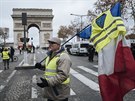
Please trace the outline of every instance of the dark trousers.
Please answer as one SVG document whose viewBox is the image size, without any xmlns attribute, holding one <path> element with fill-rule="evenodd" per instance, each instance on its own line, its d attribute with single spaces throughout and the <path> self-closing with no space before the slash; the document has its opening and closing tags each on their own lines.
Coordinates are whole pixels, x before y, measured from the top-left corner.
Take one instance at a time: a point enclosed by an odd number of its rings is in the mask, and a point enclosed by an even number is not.
<svg viewBox="0 0 135 101">
<path fill-rule="evenodd" d="M 14 61 L 13 58 L 15 56 L 11 55 L 10 57 L 12 62 Z"/>
<path fill-rule="evenodd" d="M 68 101 L 68 98 L 64 99 L 59 101 Z M 53 100 L 47 99 L 49 100 L 46 101 L 55 101 Z"/>
<path fill-rule="evenodd" d="M 5 59 L 3 60 L 4 66 L 4 70 L 9 69 L 9 59 Z"/>
</svg>

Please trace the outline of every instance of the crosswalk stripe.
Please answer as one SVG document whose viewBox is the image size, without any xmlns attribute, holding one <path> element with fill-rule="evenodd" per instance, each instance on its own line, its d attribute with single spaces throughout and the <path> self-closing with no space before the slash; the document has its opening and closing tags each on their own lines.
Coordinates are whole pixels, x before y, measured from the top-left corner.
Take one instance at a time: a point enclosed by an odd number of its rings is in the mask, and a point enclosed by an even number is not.
<svg viewBox="0 0 135 101">
<path fill-rule="evenodd" d="M 96 76 L 98 76 L 98 73 L 94 71 L 83 66 L 76 66 L 79 68 L 87 72 Z"/>
<path fill-rule="evenodd" d="M 79 80 L 90 88 L 96 91 L 99 91 L 99 85 L 93 81 L 89 79 L 77 72 L 71 68 L 70 71 L 71 74 Z"/>
</svg>

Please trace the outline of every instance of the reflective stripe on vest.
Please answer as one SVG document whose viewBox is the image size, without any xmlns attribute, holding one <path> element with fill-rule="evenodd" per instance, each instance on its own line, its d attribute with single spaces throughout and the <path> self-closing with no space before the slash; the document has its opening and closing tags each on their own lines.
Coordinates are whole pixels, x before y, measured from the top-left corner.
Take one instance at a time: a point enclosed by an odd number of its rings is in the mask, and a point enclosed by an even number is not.
<svg viewBox="0 0 135 101">
<path fill-rule="evenodd" d="M 9 52 L 8 51 L 4 51 L 2 52 L 3 56 L 2 59 L 4 60 L 5 59 L 9 59 L 9 54 L 8 56 Z"/>
<path fill-rule="evenodd" d="M 46 67 L 45 74 L 44 75 L 46 79 L 48 79 L 56 75 L 57 75 L 57 69 L 56 71 L 57 65 L 56 63 L 59 58 L 59 56 L 55 56 L 51 61 L 49 61 L 49 57 L 47 57 L 45 63 Z M 70 78 L 69 77 L 61 84 L 66 84 L 70 82 Z M 62 53 L 59 55 L 61 55 L 66 53 Z M 49 63 L 48 64 L 48 62 L 49 62 Z"/>
<path fill-rule="evenodd" d="M 97 52 L 98 52 L 105 46 L 113 39 L 117 37 L 118 37 L 119 34 L 123 34 L 123 36 L 126 32 L 126 29 L 122 20 L 121 17 L 113 17 L 111 14 L 110 10 L 107 11 L 103 13 L 92 22 L 92 34 L 90 39 L 93 41 L 95 47 Z M 103 28 L 99 27 L 96 22 L 97 19 L 103 15 L 104 14 L 106 14 L 106 18 L 105 19 Z"/>
</svg>

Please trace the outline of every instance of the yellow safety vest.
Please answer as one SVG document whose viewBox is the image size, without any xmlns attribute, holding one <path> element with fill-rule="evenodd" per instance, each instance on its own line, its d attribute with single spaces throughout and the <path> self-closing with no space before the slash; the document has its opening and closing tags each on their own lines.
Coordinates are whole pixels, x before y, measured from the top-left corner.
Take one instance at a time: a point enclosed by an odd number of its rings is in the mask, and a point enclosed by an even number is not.
<svg viewBox="0 0 135 101">
<path fill-rule="evenodd" d="M 3 56 L 2 59 L 5 60 L 5 59 L 9 59 L 10 57 L 9 56 L 9 52 L 8 51 L 4 51 L 2 52 Z"/>
<path fill-rule="evenodd" d="M 126 31 L 126 29 L 124 25 L 123 21 L 121 17 L 113 17 L 110 11 L 111 10 L 109 10 L 105 12 L 100 15 L 100 16 L 93 20 L 92 25 L 92 34 L 90 40 L 92 40 L 94 44 L 96 51 L 98 52 L 105 46 L 113 39 L 117 37 L 118 37 L 119 34 L 121 34 L 125 35 Z M 104 14 L 106 14 L 106 18 L 105 19 L 103 28 L 101 28 L 101 27 L 97 25 L 96 20 Z"/>
<path fill-rule="evenodd" d="M 52 77 L 56 75 L 57 75 L 57 70 L 56 72 L 57 64 L 56 63 L 59 58 L 60 57 L 56 56 L 50 61 L 49 60 L 50 56 L 49 58 L 48 56 L 45 62 L 46 70 L 45 69 L 45 74 L 44 75 L 47 80 Z M 70 78 L 69 77 L 61 84 L 66 84 L 70 82 Z M 67 53 L 62 53 L 59 55 L 65 54 Z M 49 62 L 49 63 L 48 64 L 48 62 Z"/>
</svg>

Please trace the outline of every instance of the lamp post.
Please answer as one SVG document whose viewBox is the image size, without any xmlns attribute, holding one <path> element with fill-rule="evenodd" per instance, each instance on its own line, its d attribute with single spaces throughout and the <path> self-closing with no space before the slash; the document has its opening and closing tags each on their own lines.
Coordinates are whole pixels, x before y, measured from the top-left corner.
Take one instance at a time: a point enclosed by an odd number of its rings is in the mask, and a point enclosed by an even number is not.
<svg viewBox="0 0 135 101">
<path fill-rule="evenodd" d="M 24 51 L 24 62 L 23 66 L 28 66 L 29 65 L 28 62 L 26 48 L 26 43 L 28 38 L 26 38 L 26 32 L 25 27 L 27 24 L 27 13 L 22 13 L 22 25 L 24 25 L 24 38 L 22 38 L 24 43 L 23 45 Z"/>
<path fill-rule="evenodd" d="M 84 29 L 82 27 L 83 23 L 82 18 L 90 15 L 84 15 L 74 14 L 70 13 L 72 14 L 69 14 L 75 16 L 80 17 L 81 21 L 80 28 L 80 30 Z M 77 32 L 78 32 L 78 31 L 77 30 Z M 80 39 L 79 38 L 79 40 L 80 40 Z"/>
<path fill-rule="evenodd" d="M 70 16 L 71 15 L 75 16 L 80 17 L 81 21 L 81 29 L 79 30 L 82 30 L 82 25 L 83 21 L 82 23 L 82 18 L 87 16 L 89 15 L 85 15 L 73 14 L 71 12 Z"/>
</svg>

